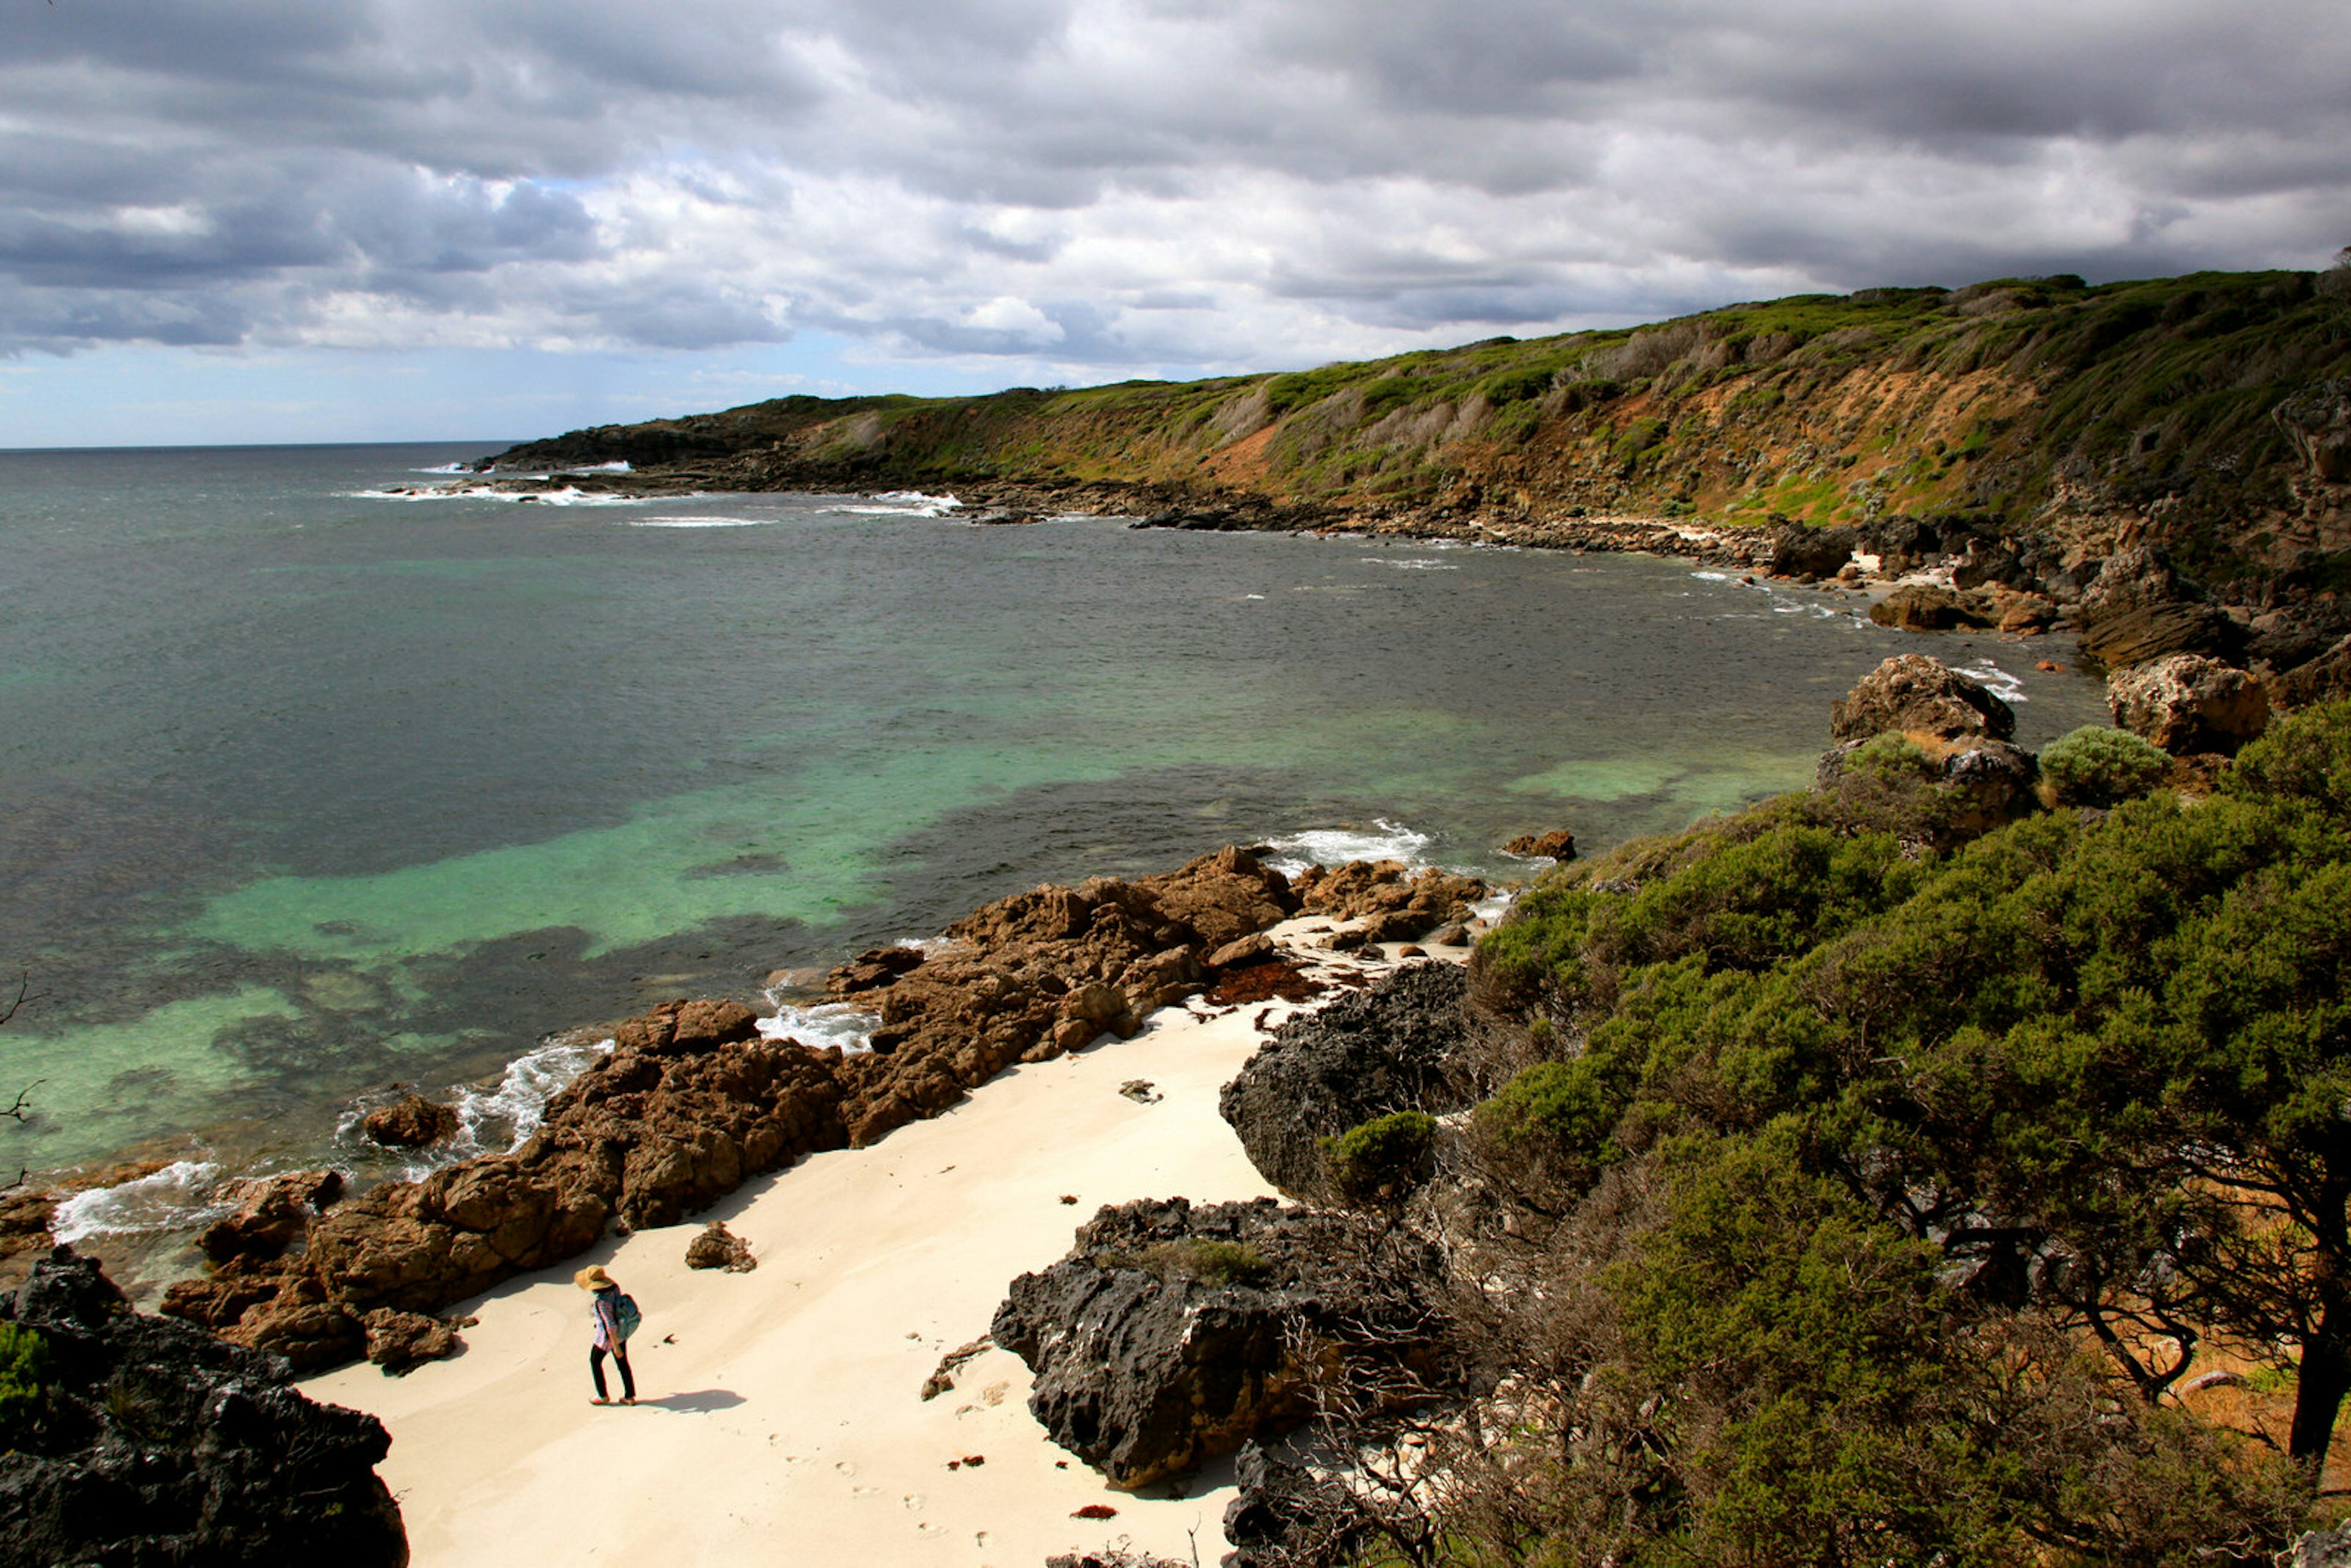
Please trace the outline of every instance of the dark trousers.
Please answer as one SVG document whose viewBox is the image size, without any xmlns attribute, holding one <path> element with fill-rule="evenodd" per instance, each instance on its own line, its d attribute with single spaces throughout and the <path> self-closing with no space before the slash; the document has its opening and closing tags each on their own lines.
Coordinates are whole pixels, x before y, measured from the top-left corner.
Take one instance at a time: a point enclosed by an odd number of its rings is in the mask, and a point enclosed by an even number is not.
<svg viewBox="0 0 2351 1568">
<path fill-rule="evenodd" d="M 590 1367 L 597 1397 L 601 1399 L 609 1397 L 602 1364 L 606 1352 L 602 1345 L 592 1345 L 590 1354 Z M 621 1375 L 624 1397 L 632 1401 L 635 1396 L 632 1375 L 624 1347 L 617 1346 L 611 1352 Z"/>
</svg>

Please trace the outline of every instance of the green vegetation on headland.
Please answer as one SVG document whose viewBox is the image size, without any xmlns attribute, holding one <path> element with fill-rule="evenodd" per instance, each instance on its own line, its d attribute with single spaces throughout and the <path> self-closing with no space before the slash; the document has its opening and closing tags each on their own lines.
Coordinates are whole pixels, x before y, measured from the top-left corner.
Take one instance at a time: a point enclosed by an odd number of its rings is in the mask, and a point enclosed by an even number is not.
<svg viewBox="0 0 2351 1568">
<path fill-rule="evenodd" d="M 785 398 L 719 413 L 576 432 L 501 455 L 504 467 L 628 462 L 681 481 L 748 489 L 977 485 L 1132 486 L 1141 506 L 1248 497 L 1302 518 L 1374 528 L 1390 519 L 1555 519 L 1606 515 L 1759 524 L 1777 516 L 1822 527 L 1896 515 L 1970 514 L 1999 532 L 2037 528 L 2102 556 L 2125 539 L 2159 538 L 2182 564 L 2216 584 L 2340 551 L 2337 508 L 2309 490 L 2313 477 L 2340 481 L 2312 444 L 2331 412 L 2280 413 L 2315 386 L 2351 375 L 2351 267 L 2325 272 L 2216 273 L 2090 287 L 2074 277 L 1994 280 L 1960 288 L 1885 288 L 1734 306 L 1639 329 L 1480 343 L 1289 373 L 946 398 Z"/>
<path fill-rule="evenodd" d="M 1570 1564 L 2268 1563 L 2313 1516 L 2351 1369 L 2351 702 L 2283 719 L 2198 795 L 2158 789 L 2137 756 L 2076 758 L 2069 788 L 2104 792 L 2111 810 L 2060 808 L 1980 830 L 1907 740 L 1890 734 L 1851 752 L 1831 784 L 1547 873 L 1479 949 L 1472 975 L 1492 1032 L 1479 1051 L 1489 1092 L 1440 1161 L 1428 1214 L 1508 1211 L 1476 1244 L 1479 1281 L 1456 1331 L 1499 1378 L 1480 1422 L 1421 1439 L 1448 1485 L 1391 1512 L 1384 1561 Z"/>
</svg>

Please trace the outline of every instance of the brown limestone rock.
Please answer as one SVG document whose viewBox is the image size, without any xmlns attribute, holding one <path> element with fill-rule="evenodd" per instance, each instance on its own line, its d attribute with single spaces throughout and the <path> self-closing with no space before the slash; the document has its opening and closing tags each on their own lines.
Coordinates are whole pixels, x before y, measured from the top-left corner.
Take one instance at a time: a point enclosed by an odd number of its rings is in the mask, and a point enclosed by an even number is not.
<svg viewBox="0 0 2351 1568">
<path fill-rule="evenodd" d="M 198 1238 L 199 1249 L 216 1265 L 241 1257 L 273 1259 L 283 1253 L 307 1228 L 311 1218 L 341 1197 L 345 1181 L 340 1171 L 291 1172 L 278 1176 L 232 1184 L 221 1196 L 237 1205 L 234 1211 L 208 1227 Z"/>
<path fill-rule="evenodd" d="M 1563 864 L 1575 859 L 1574 836 L 1569 830 L 1558 829 L 1547 832 L 1523 834 L 1503 846 L 1505 853 L 1520 856 L 1550 858 Z"/>
<path fill-rule="evenodd" d="M 420 1094 L 411 1093 L 393 1104 L 370 1112 L 361 1120 L 362 1132 L 372 1141 L 385 1147 L 412 1148 L 429 1146 L 455 1134 L 460 1123 L 455 1108 L 430 1101 Z"/>
<path fill-rule="evenodd" d="M 1431 867 L 1411 874 L 1400 862 L 1384 861 L 1374 862 L 1354 862 L 1333 869 L 1311 868 L 1294 879 L 1304 912 L 1343 921 L 1363 921 L 1363 939 L 1374 942 L 1417 939 L 1437 926 L 1469 919 L 1474 903 L 1487 895 L 1487 885 L 1480 880 Z"/>
<path fill-rule="evenodd" d="M 2079 608 L 2085 625 L 2080 643 L 2083 654 L 2115 671 L 2179 652 L 2217 653 L 2233 651 L 2242 642 L 2243 632 L 2193 583 L 2179 575 L 2160 551 L 2142 545 L 2120 549 L 2103 563 L 2097 576 L 2084 589 Z"/>
<path fill-rule="evenodd" d="M 757 1268 L 757 1261 L 747 1243 L 729 1231 L 724 1223 L 714 1221 L 698 1233 L 688 1245 L 684 1257 L 685 1265 L 692 1270 L 720 1270 L 732 1272 L 747 1272 Z"/>
<path fill-rule="evenodd" d="M 381 1307 L 367 1312 L 361 1320 L 364 1329 L 367 1359 L 392 1375 L 402 1375 L 424 1362 L 444 1358 L 455 1353 L 462 1343 L 454 1325 L 442 1318 Z"/>
<path fill-rule="evenodd" d="M 1993 619 L 1973 597 L 1928 584 L 1904 584 L 1871 606 L 1869 614 L 1873 623 L 1900 630 L 1924 632 L 1991 625 Z"/>
<path fill-rule="evenodd" d="M 1858 740 L 1886 732 L 1929 735 L 1947 739 L 1973 735 L 2007 741 L 2014 734 L 2014 711 L 1981 684 L 1924 654 L 1902 654 L 1886 659 L 1832 707 L 1832 735 L 1838 742 Z"/>
<path fill-rule="evenodd" d="M 2177 757 L 2208 752 L 2231 755 L 2266 728 L 2271 713 L 2268 692 L 2258 679 L 2245 672 L 2194 653 L 2179 653 L 2111 674 L 2107 683 L 2108 702 L 2117 726 L 2139 736 Z"/>
</svg>

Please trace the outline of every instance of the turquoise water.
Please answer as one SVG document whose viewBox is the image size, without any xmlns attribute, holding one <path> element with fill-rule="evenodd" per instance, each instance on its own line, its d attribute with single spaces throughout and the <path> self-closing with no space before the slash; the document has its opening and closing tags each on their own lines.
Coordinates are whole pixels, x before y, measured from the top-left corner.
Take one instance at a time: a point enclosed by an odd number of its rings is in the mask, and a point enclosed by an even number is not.
<svg viewBox="0 0 2351 1568">
<path fill-rule="evenodd" d="M 1493 847 L 1519 832 L 1565 825 L 1596 846 L 1804 782 L 1824 741 L 1828 703 L 1904 640 L 1860 620 L 1855 599 L 1755 586 L 1660 560 L 1138 530 L 1102 518 L 975 528 L 916 497 L 726 497 L 603 506 L 385 498 L 478 445 L 0 455 L 0 961 L 39 995 L 0 1036 L 0 1086 L 35 1083 L 36 1114 L 0 1157 L 64 1166 L 133 1147 L 235 1164 L 316 1157 L 356 1102 L 397 1082 L 438 1090 L 494 1076 L 551 1031 L 690 992 L 755 996 L 768 972 L 935 930 L 977 903 L 1049 880 L 1162 870 L 1218 845 L 1338 832 L 1496 874 L 1525 873 Z M 2032 671 L 2039 648 L 1987 638 L 1936 649 L 2012 676 L 2028 744 L 2104 715 L 2093 684 Z"/>
</svg>

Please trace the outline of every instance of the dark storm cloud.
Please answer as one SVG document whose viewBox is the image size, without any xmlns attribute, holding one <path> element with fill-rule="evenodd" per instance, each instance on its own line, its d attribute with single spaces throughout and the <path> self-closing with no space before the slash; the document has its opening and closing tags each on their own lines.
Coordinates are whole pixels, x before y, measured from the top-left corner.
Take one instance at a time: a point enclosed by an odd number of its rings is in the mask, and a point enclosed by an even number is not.
<svg viewBox="0 0 2351 1568">
<path fill-rule="evenodd" d="M 1459 6 L 1296 0 L 715 0 L 656 8 L 531 0 L 259 0 L 230 8 L 193 0 L 64 0 L 11 12 L 0 83 L 0 350 L 69 350 L 108 340 L 598 344 L 699 349 L 827 327 L 894 351 L 1103 366 L 1311 359 L 1463 335 L 1640 316 L 1784 291 L 2057 269 L 2112 277 L 2200 266 L 2315 265 L 2351 235 L 2351 34 L 2316 0 L 2245 7 L 2201 0 L 1924 6 L 1881 0 L 1796 0 L 1766 9 L 1723 0 L 1485 0 Z"/>
</svg>

